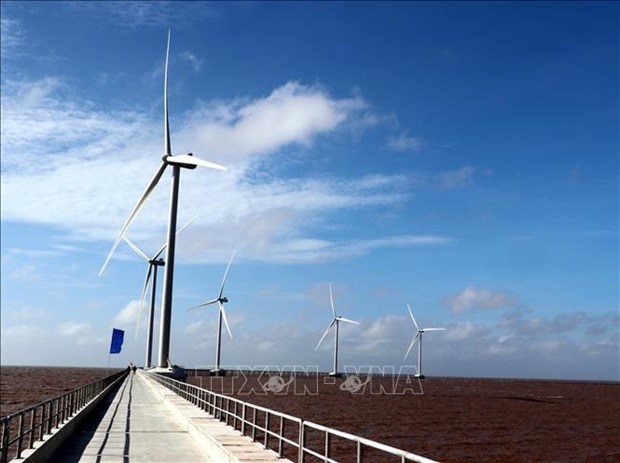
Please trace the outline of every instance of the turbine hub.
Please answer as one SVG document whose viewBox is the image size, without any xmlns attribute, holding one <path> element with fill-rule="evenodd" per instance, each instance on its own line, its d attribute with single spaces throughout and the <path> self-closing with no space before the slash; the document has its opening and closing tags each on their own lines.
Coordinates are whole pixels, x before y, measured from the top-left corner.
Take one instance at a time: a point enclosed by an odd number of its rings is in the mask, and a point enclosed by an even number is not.
<svg viewBox="0 0 620 463">
<path fill-rule="evenodd" d="M 221 299 L 220 297 L 220 302 L 225 303 L 229 302 L 228 301 L 228 298 L 226 297 L 222 297 Z"/>
</svg>

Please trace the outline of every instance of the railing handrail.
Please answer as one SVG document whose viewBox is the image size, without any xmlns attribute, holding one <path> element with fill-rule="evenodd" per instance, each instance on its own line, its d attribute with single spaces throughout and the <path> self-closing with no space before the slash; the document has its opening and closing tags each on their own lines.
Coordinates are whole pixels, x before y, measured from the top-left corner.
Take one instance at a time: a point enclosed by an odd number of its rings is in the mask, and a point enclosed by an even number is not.
<svg viewBox="0 0 620 463">
<path fill-rule="evenodd" d="M 237 422 L 241 423 L 241 432 L 245 435 L 245 427 L 250 425 L 251 429 L 250 437 L 255 441 L 256 430 L 264 433 L 264 447 L 268 448 L 268 436 L 278 439 L 278 456 L 283 457 L 283 442 L 287 443 L 298 449 L 298 462 L 303 463 L 305 454 L 320 458 L 327 462 L 337 462 L 330 457 L 330 436 L 337 436 L 357 444 L 357 462 L 361 463 L 363 459 L 362 445 L 400 458 L 401 462 L 410 461 L 421 463 L 437 463 L 436 461 L 398 448 L 326 426 L 265 407 L 189 384 L 155 373 L 151 373 L 147 371 L 148 375 L 178 395 L 191 402 L 208 412 L 212 411 L 212 415 L 229 425 L 231 415 L 235 429 Z M 306 446 L 306 427 L 325 433 L 325 453 L 321 453 Z M 300 430 L 296 441 L 284 436 L 284 425 L 282 420 L 287 420 L 297 425 Z M 280 417 L 280 432 L 275 432 L 268 428 L 270 417 Z M 257 411 L 265 413 L 265 426 L 256 423 L 256 417 Z M 234 410 L 230 409 L 230 403 L 235 404 Z M 202 398 L 203 394 L 207 394 L 207 399 Z M 241 404 L 241 416 L 238 409 Z M 248 408 L 254 412 L 247 413 Z"/>
<path fill-rule="evenodd" d="M 43 401 L 0 418 L 0 423 L 2 427 L 0 442 L 0 463 L 7 463 L 9 450 L 12 445 L 16 443 L 15 458 L 21 458 L 22 451 L 28 448 L 32 449 L 36 441 L 43 440 L 43 436 L 51 433 L 52 429 L 56 428 L 74 415 L 109 386 L 122 378 L 127 374 L 127 370 L 123 370 L 52 398 Z M 26 416 L 30 418 L 28 429 L 24 429 Z M 19 421 L 15 430 L 11 427 Z"/>
<path fill-rule="evenodd" d="M 354 441 L 362 444 L 394 455 L 400 457 L 411 459 L 420 463 L 435 463 L 435 461 L 407 451 L 366 438 L 310 421 L 304 421 L 303 425 L 317 430 L 327 432 L 331 435 L 335 435 L 345 439 Z"/>
</svg>

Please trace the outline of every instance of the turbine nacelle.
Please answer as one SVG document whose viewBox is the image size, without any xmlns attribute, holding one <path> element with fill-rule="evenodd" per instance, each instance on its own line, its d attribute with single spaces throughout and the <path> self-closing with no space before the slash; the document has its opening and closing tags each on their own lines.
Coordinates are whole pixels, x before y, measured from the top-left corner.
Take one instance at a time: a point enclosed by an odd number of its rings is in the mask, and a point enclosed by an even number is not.
<svg viewBox="0 0 620 463">
<path fill-rule="evenodd" d="M 220 315 L 222 318 L 231 340 L 233 337 L 230 329 L 228 323 L 224 306 L 224 302 L 225 303 L 229 302 L 228 298 L 222 295 L 225 285 L 227 277 L 228 272 L 236 251 L 233 252 L 228 262 L 220 288 L 220 290 L 217 298 L 207 301 L 203 303 L 190 308 L 187 310 L 192 310 L 210 305 L 217 303 L 219 308 Z M 218 345 L 219 343 L 219 333 L 218 331 Z M 218 346 L 218 353 L 219 351 L 219 344 Z"/>
<path fill-rule="evenodd" d="M 219 164 L 194 157 L 192 153 L 190 153 L 183 155 L 164 155 L 162 158 L 162 163 L 166 165 L 178 166 L 184 168 L 190 169 L 194 169 L 199 166 L 204 167 L 210 168 L 218 170 L 227 170 L 227 168 Z"/>
<path fill-rule="evenodd" d="M 315 349 L 317 350 L 331 329 L 335 325 L 334 355 L 334 362 L 333 371 L 328 375 L 333 376 L 339 376 L 339 373 L 337 372 L 338 354 L 338 339 L 339 323 L 342 322 L 354 324 L 358 325 L 359 322 L 337 315 L 334 304 L 333 299 L 331 284 L 331 282 L 329 286 L 330 294 L 330 300 L 333 317 L 330 323 L 327 328 L 324 332 L 319 341 Z"/>
<path fill-rule="evenodd" d="M 137 338 L 144 302 L 147 290 L 153 269 L 160 266 L 164 266 L 165 262 L 163 258 L 159 257 L 167 247 L 167 243 L 164 243 L 152 257 L 148 257 L 146 253 L 142 250 L 124 235 L 122 235 L 122 238 L 138 256 L 147 261 L 149 265 L 145 277 L 140 303 L 137 320 L 136 331 L 136 338 Z M 176 233 L 177 236 L 180 233 L 194 221 L 199 217 L 195 216 L 180 228 Z M 154 292 L 156 282 L 153 282 L 153 290 Z"/>
<path fill-rule="evenodd" d="M 406 359 L 414 345 L 418 342 L 418 360 L 417 373 L 415 376 L 419 378 L 425 378 L 421 371 L 422 357 L 422 336 L 424 332 L 429 331 L 441 331 L 446 329 L 444 328 L 420 328 L 415 319 L 408 303 L 407 307 L 411 317 L 413 323 L 416 330 L 415 335 L 407 350 L 404 358 Z"/>
</svg>

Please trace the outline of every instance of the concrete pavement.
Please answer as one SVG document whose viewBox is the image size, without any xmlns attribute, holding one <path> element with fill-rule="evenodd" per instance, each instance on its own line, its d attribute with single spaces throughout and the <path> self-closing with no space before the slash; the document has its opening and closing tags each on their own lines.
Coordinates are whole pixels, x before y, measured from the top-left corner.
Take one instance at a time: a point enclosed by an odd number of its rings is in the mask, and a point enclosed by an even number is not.
<svg viewBox="0 0 620 463">
<path fill-rule="evenodd" d="M 94 462 L 98 463 L 161 462 L 217 462 L 209 454 L 208 449 L 189 434 L 186 426 L 166 405 L 142 376 L 142 374 L 129 374 L 116 393 L 109 396 L 51 458 L 50 462 Z"/>
</svg>

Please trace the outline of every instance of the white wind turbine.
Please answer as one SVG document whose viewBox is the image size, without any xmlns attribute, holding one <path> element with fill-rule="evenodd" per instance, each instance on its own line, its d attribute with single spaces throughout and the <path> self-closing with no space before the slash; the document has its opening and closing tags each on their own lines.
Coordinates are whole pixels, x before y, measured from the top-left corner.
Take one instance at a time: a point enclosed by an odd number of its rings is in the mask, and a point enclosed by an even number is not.
<svg viewBox="0 0 620 463">
<path fill-rule="evenodd" d="M 333 364 L 333 371 L 328 375 L 333 376 L 339 376 L 337 369 L 338 361 L 338 350 L 339 330 L 339 326 L 340 322 L 344 322 L 358 325 L 360 323 L 337 315 L 334 304 L 333 299 L 331 283 L 329 285 L 330 299 L 333 316 L 332 320 L 323 334 L 318 343 L 315 349 L 317 351 L 320 345 L 327 335 L 330 329 L 335 325 L 334 357 Z"/>
<path fill-rule="evenodd" d="M 147 289 L 152 274 L 153 278 L 151 299 L 147 331 L 145 368 L 151 368 L 153 328 L 156 292 L 157 274 L 157 267 L 166 265 L 164 259 L 159 257 L 166 247 L 168 243 L 164 243 L 154 255 L 150 258 L 136 245 L 123 234 L 123 239 L 134 251 L 139 256 L 149 263 L 147 270 L 141 296 L 136 328 L 136 338 L 137 338 L 140 321 Z M 199 217 L 196 216 L 191 219 L 176 232 L 177 235 Z"/>
<path fill-rule="evenodd" d="M 415 376 L 419 378 L 424 378 L 421 368 L 422 368 L 422 336 L 424 332 L 429 331 L 441 331 L 446 329 L 444 328 L 419 328 L 419 327 L 414 317 L 409 304 L 406 305 L 409 311 L 411 318 L 416 329 L 416 333 L 405 355 L 405 360 L 416 342 L 419 342 L 418 347 L 418 359 L 417 372 Z"/>
<path fill-rule="evenodd" d="M 224 304 L 228 302 L 228 298 L 223 296 L 223 293 L 229 269 L 236 252 L 234 250 L 226 267 L 217 298 L 204 302 L 187 310 L 191 310 L 217 303 L 219 308 L 218 323 L 216 345 L 216 357 L 215 366 L 211 373 L 212 375 L 223 376 L 226 372 L 220 367 L 221 351 L 221 340 L 222 322 L 223 320 L 230 338 L 232 341 L 233 337 L 227 320 Z"/>
<path fill-rule="evenodd" d="M 171 35 L 169 30 L 167 43 L 164 82 L 164 155 L 160 166 L 143 193 L 121 229 L 105 261 L 99 274 L 102 274 L 124 234 L 161 178 L 167 167 L 172 165 L 172 179 L 168 225 L 165 274 L 164 280 L 160 332 L 160 339 L 158 363 L 158 367 L 163 369 L 162 372 L 170 372 L 169 350 L 172 297 L 175 251 L 175 243 L 180 173 L 181 168 L 194 169 L 199 166 L 220 170 L 227 170 L 224 166 L 197 158 L 190 154 L 172 155 L 171 150 L 168 107 L 168 67 Z"/>
</svg>

